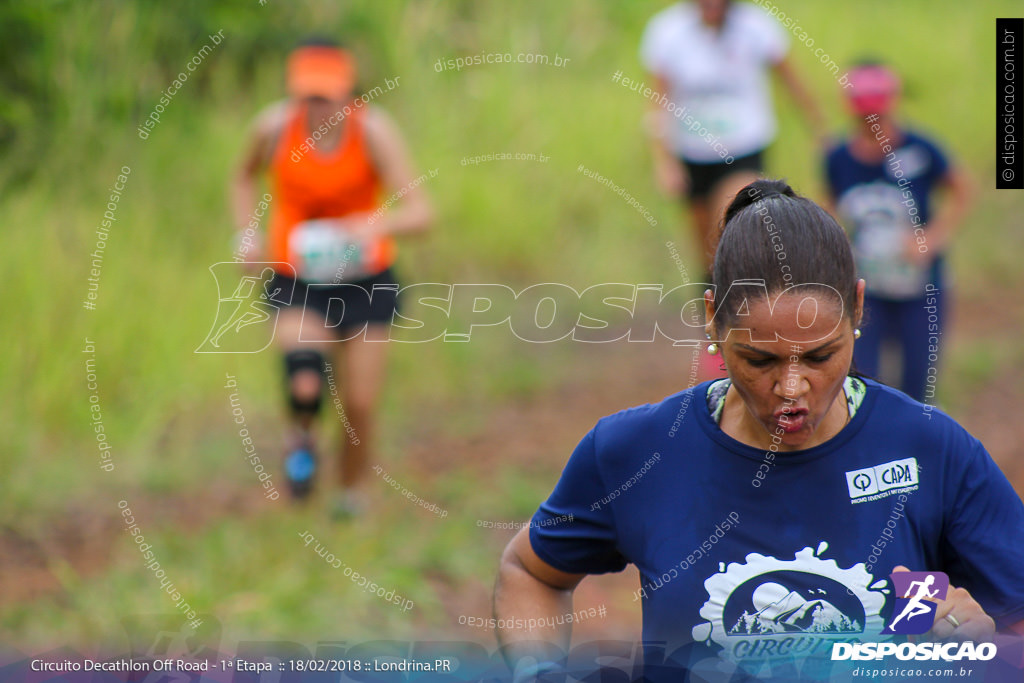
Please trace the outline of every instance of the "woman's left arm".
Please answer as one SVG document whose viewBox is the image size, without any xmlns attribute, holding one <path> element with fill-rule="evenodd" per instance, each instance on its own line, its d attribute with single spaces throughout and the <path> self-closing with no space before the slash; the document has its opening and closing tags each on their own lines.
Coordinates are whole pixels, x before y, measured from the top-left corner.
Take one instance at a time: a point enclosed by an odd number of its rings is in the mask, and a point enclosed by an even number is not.
<svg viewBox="0 0 1024 683">
<path fill-rule="evenodd" d="M 825 118 L 816 100 L 810 93 L 798 76 L 788 56 L 773 64 L 774 70 L 806 119 L 819 147 L 824 150 L 828 144 L 828 132 Z"/>
<path fill-rule="evenodd" d="M 938 600 L 933 627 L 924 637 L 936 641 L 971 641 L 975 643 L 995 643 L 1000 656 L 1018 667 L 1024 667 L 1024 656 L 1020 649 L 1021 636 L 1024 636 L 1024 619 L 1010 626 L 1003 632 L 997 632 L 994 620 L 990 617 L 966 589 L 950 585 L 946 600 Z M 893 572 L 909 571 L 905 566 L 897 566 Z"/>
<path fill-rule="evenodd" d="M 939 602 L 931 636 L 959 640 L 1011 640 L 1019 644 L 1008 650 L 1009 657 L 1022 658 L 1019 643 L 1024 632 L 1024 502 L 981 443 L 960 426 L 947 419 L 942 425 L 950 430 L 942 438 L 951 454 L 944 466 L 942 506 L 943 511 L 942 538 L 938 549 L 943 567 L 933 567 L 948 571 L 959 587 L 951 585 L 945 600 Z M 893 571 L 905 571 L 904 566 Z"/>
<path fill-rule="evenodd" d="M 381 215 L 367 214 L 367 232 L 380 236 L 394 236 L 420 233 L 429 229 L 434 219 L 434 212 L 422 186 L 429 174 L 416 175 L 403 138 L 396 124 L 384 111 L 369 107 L 364 120 L 366 138 L 372 156 L 389 197 L 385 201 L 396 199 L 393 195 L 403 193 L 395 208 L 389 208 Z"/>
<path fill-rule="evenodd" d="M 949 196 L 945 198 L 938 210 L 925 227 L 925 233 L 928 249 L 936 254 L 942 254 L 948 247 L 954 234 L 964 221 L 974 197 L 974 185 L 969 176 L 961 168 L 951 165 L 940 181 L 941 186 L 948 191 Z"/>
</svg>

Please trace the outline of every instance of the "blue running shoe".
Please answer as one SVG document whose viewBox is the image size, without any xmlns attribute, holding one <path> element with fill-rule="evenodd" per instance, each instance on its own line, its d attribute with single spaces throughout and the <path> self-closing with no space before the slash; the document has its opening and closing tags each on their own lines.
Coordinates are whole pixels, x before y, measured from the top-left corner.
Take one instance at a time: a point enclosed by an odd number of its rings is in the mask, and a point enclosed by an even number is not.
<svg viewBox="0 0 1024 683">
<path fill-rule="evenodd" d="M 309 446 L 301 446 L 290 452 L 286 457 L 284 463 L 285 476 L 288 482 L 293 498 L 300 499 L 307 497 L 311 493 L 316 466 L 316 457 Z"/>
</svg>

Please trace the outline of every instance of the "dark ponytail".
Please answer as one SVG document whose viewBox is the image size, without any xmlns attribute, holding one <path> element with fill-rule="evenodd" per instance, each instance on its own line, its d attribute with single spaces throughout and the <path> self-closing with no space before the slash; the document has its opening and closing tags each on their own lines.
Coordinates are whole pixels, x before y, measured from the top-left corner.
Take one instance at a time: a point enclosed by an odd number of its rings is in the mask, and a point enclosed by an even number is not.
<svg viewBox="0 0 1024 683">
<path fill-rule="evenodd" d="M 783 180 L 761 179 L 751 183 L 738 192 L 726 210 L 721 235 L 715 256 L 713 274 L 715 293 L 716 325 L 730 325 L 738 312 L 729 308 L 740 304 L 736 297 L 724 297 L 732 282 L 747 280 L 763 280 L 770 299 L 792 286 L 821 284 L 823 293 L 841 297 L 845 315 L 853 320 L 856 298 L 856 273 L 850 244 L 844 231 L 830 214 L 810 200 L 798 194 Z"/>
<path fill-rule="evenodd" d="M 723 220 L 723 224 L 727 224 L 743 209 L 761 200 L 777 196 L 783 196 L 793 198 L 798 197 L 794 190 L 783 180 L 775 179 L 759 179 L 751 183 L 737 193 L 728 207 Z"/>
</svg>

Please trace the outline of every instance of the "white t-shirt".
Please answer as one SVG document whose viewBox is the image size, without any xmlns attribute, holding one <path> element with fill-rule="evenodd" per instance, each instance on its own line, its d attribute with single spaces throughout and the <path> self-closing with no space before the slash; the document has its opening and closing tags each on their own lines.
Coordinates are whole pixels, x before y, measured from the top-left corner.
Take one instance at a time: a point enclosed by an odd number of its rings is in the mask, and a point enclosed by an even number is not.
<svg viewBox="0 0 1024 683">
<path fill-rule="evenodd" d="M 757 6 L 741 2 L 731 2 L 720 32 L 702 23 L 698 7 L 689 3 L 678 3 L 656 14 L 646 27 L 641 46 L 641 59 L 649 71 L 664 78 L 669 88 L 668 96 L 677 106 L 673 113 L 666 112 L 673 124 L 671 131 L 673 149 L 684 159 L 700 163 L 723 162 L 722 154 L 712 146 L 717 142 L 734 158 L 761 150 L 773 140 L 776 128 L 768 80 L 768 67 L 780 62 L 788 52 L 789 40 L 782 27 Z"/>
</svg>

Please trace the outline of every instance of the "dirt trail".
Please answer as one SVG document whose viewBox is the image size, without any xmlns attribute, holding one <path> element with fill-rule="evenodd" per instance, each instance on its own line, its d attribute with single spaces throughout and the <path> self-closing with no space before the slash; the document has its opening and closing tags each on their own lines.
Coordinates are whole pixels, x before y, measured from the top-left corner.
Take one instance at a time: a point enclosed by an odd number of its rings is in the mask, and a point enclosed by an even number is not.
<svg viewBox="0 0 1024 683">
<path fill-rule="evenodd" d="M 121 519 L 111 511 L 105 513 L 83 503 L 68 504 L 65 513 L 38 526 L 48 529 L 48 534 L 33 534 L 9 525 L 0 529 L 0 607 L 13 603 L 29 601 L 65 590 L 61 578 L 67 565 L 80 577 L 85 578 L 100 572 L 108 565 L 114 546 L 126 531 Z M 131 509 L 143 518 L 161 520 L 161 526 L 195 529 L 226 515 L 253 516 L 265 508 L 265 500 L 258 490 L 228 490 L 212 488 L 192 495 L 138 496 Z"/>
<path fill-rule="evenodd" d="M 480 473 L 481 482 L 499 467 L 514 463 L 521 468 L 550 470 L 552 487 L 565 460 L 581 438 L 599 418 L 629 406 L 657 401 L 688 386 L 694 360 L 693 346 L 673 347 L 665 340 L 648 343 L 583 345 L 574 355 L 575 364 L 569 378 L 534 401 L 504 404 L 495 408 L 484 430 L 459 439 L 436 432 L 410 449 L 409 460 L 425 476 L 457 469 Z M 636 641 L 640 634 L 640 603 L 631 598 L 640 581 L 635 567 L 618 574 L 588 577 L 575 592 L 575 611 L 604 608 L 607 613 L 574 626 L 574 642 L 600 638 Z M 450 624 L 457 624 L 459 614 L 488 616 L 491 611 L 491 577 L 484 581 L 453 586 L 437 581 L 432 582 L 448 613 Z M 492 632 L 468 628 L 451 630 L 449 635 L 494 645 Z M 502 537 L 511 539 L 511 530 Z"/>
<path fill-rule="evenodd" d="M 522 467 L 557 471 L 577 442 L 599 417 L 632 405 L 658 400 L 687 386 L 694 352 L 688 347 L 673 347 L 666 340 L 649 343 L 579 345 L 568 378 L 530 401 L 518 400 L 493 405 L 479 421 L 480 428 L 465 436 L 447 435 L 442 419 L 418 429 L 417 438 L 410 445 L 406 465 L 419 477 L 437 477 L 454 470 L 488 473 L 499 465 L 513 462 Z M 110 515 L 102 516 L 83 505 L 70 505 L 66 513 L 39 528 L 51 529 L 47 536 L 34 536 L 10 527 L 0 529 L 0 605 L 29 601 L 64 591 L 61 566 L 67 563 L 79 576 L 88 577 L 103 571 L 123 527 Z M 957 417 L 983 441 L 1020 493 L 1024 493 L 1024 460 L 1018 455 L 1018 445 L 1024 441 L 1024 422 L 1006 419 L 1008 406 L 1018 405 L 1024 393 L 1024 367 L 1007 367 L 999 372 Z M 169 525 L 197 528 L 225 516 L 255 516 L 265 510 L 265 501 L 258 490 L 211 490 L 189 493 L 187 504 L 180 496 L 138 497 L 136 512 Z M 623 574 L 588 578 L 577 592 L 576 609 L 605 605 L 608 616 L 579 624 L 576 638 L 636 638 L 639 633 L 639 604 L 630 598 L 637 585 L 636 571 L 632 568 Z M 1008 335 L 1024 332 L 1024 315 L 971 307 L 957 306 L 956 328 L 946 339 L 1006 339 Z M 457 624 L 457 616 L 490 613 L 490 582 L 453 586 L 438 578 L 427 578 L 452 613 L 450 623 Z M 489 631 L 455 627 L 448 635 L 476 640 L 491 638 Z"/>
<path fill-rule="evenodd" d="M 428 420 L 408 446 L 404 465 L 418 478 L 429 479 L 459 469 L 484 476 L 500 465 L 515 463 L 519 466 L 552 470 L 552 482 L 577 441 L 602 416 L 639 403 L 655 401 L 686 386 L 694 353 L 691 347 L 673 347 L 663 340 L 647 344 L 588 345 L 573 354 L 577 361 L 566 380 L 533 400 L 522 400 L 494 405 L 479 421 L 480 427 L 464 437 L 446 434 L 443 420 Z M 65 513 L 36 527 L 50 530 L 45 536 L 10 527 L 0 528 L 0 607 L 60 594 L 68 588 L 61 579 L 65 565 L 84 580 L 104 571 L 124 528 L 117 516 L 98 512 L 84 504 L 71 504 Z M 265 513 L 267 503 L 256 489 L 225 490 L 221 487 L 189 493 L 187 500 L 181 495 L 133 497 L 132 510 L 143 519 L 161 519 L 161 526 L 198 528 L 229 515 L 240 518 Z M 610 628 L 631 639 L 639 632 L 639 610 L 613 608 L 617 596 L 629 596 L 637 584 L 636 572 L 632 569 L 620 575 L 587 580 L 578 593 L 577 609 L 605 605 L 609 614 L 577 629 L 582 634 L 598 629 L 608 638 Z M 490 578 L 473 585 L 452 586 L 440 577 L 425 577 L 451 612 L 450 624 L 457 625 L 459 615 L 490 615 Z M 490 631 L 454 626 L 451 635 L 476 640 L 492 638 Z"/>
</svg>

